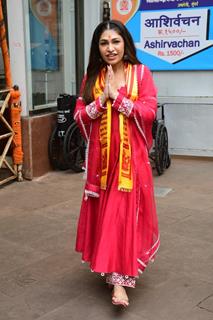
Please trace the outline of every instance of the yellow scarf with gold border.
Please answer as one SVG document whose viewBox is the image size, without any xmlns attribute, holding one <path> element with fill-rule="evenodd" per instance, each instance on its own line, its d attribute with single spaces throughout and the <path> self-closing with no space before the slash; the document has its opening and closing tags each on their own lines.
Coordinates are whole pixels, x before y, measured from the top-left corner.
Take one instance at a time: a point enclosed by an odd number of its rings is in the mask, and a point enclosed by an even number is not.
<svg viewBox="0 0 213 320">
<path fill-rule="evenodd" d="M 131 148 L 129 134 L 129 129 L 128 118 L 124 114 L 120 113 L 119 116 L 120 149 L 119 160 L 119 173 L 118 190 L 123 191 L 130 192 L 133 187 L 133 181 L 131 159 Z M 102 113 L 99 134 L 100 134 L 101 154 L 101 189 L 107 189 L 107 182 L 109 163 L 110 150 L 111 132 L 111 121 L 112 103 L 109 98 L 106 102 L 106 112 Z M 128 98 L 133 101 L 137 98 L 138 93 L 137 78 L 136 68 L 132 64 L 127 64 L 125 67 L 126 82 Z M 103 92 L 104 85 L 105 81 L 105 70 L 102 70 L 96 80 L 93 92 L 95 99 L 100 96 Z"/>
</svg>

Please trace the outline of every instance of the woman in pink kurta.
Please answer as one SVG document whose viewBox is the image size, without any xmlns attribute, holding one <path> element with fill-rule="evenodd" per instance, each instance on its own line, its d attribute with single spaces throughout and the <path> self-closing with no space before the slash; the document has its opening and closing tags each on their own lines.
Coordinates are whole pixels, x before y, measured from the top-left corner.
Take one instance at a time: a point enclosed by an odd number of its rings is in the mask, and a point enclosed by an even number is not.
<svg viewBox="0 0 213 320">
<path fill-rule="evenodd" d="M 86 163 L 86 182 L 79 220 L 76 244 L 76 250 L 82 253 L 82 260 L 88 262 L 92 271 L 106 275 L 106 282 L 113 286 L 112 304 L 128 306 L 129 301 L 124 287 L 135 287 L 136 278 L 144 271 L 149 261 L 153 259 L 159 247 L 158 225 L 153 190 L 152 172 L 149 160 L 148 153 L 152 143 L 152 123 L 155 118 L 157 105 L 156 91 L 150 71 L 146 66 L 140 63 L 136 57 L 136 52 L 132 38 L 125 26 L 120 22 L 112 20 L 98 25 L 93 36 L 87 73 L 82 84 L 81 95 L 77 101 L 74 117 L 80 128 L 83 135 L 87 142 Z"/>
</svg>

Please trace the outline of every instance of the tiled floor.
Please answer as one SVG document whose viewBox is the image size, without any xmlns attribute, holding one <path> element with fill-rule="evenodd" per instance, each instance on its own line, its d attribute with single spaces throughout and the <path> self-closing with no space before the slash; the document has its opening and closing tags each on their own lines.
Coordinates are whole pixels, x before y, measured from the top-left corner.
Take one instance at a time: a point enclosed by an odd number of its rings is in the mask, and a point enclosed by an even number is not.
<svg viewBox="0 0 213 320">
<path fill-rule="evenodd" d="M 81 264 L 81 257 L 74 252 L 76 225 L 82 195 L 83 185 L 82 174 L 73 174 L 69 172 L 53 172 L 37 180 L 20 183 L 14 182 L 0 189 L 0 320 L 84 320 L 126 319 L 131 320 L 213 320 L 213 161 L 202 160 L 172 159 L 172 165 L 161 177 L 154 176 L 155 189 L 161 235 L 161 246 L 155 262 L 149 266 L 138 282 L 136 289 L 129 289 L 130 307 L 125 311 L 111 305 L 111 298 L 103 277 L 90 272 L 86 264 Z"/>
</svg>

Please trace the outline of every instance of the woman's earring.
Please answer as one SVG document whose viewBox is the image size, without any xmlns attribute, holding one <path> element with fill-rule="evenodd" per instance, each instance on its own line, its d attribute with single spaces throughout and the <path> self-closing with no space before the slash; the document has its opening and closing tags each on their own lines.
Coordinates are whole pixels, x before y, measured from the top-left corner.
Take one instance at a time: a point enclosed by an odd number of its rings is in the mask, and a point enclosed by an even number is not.
<svg viewBox="0 0 213 320">
<path fill-rule="evenodd" d="M 126 54 L 124 54 L 123 59 L 125 61 L 129 60 L 128 57 L 128 55 Z"/>
</svg>

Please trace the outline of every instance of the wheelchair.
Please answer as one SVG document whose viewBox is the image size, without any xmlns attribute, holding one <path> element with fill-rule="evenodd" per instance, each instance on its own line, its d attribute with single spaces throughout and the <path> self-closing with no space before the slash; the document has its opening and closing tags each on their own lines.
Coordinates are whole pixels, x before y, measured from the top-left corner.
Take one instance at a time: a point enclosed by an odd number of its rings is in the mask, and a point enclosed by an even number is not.
<svg viewBox="0 0 213 320">
<path fill-rule="evenodd" d="M 149 154 L 149 157 L 153 165 L 153 169 L 156 169 L 158 175 L 162 175 L 165 170 L 166 169 L 170 167 L 171 163 L 171 158 L 169 154 L 168 147 L 168 134 L 167 129 L 165 125 L 164 104 L 158 104 L 158 110 L 162 112 L 160 117 L 157 116 L 153 123 L 152 129 L 153 145 L 153 146 Z"/>
<path fill-rule="evenodd" d="M 79 129 L 76 123 L 74 121 L 69 127 L 66 133 L 64 138 L 63 153 L 64 158 L 67 164 L 71 170 L 77 173 L 83 171 L 84 164 L 85 160 L 86 144 L 85 140 L 82 137 Z"/>
<path fill-rule="evenodd" d="M 77 96 L 72 96 L 65 94 L 63 94 L 58 97 L 57 102 L 58 107 L 57 116 L 57 124 L 52 133 L 49 139 L 49 158 L 53 168 L 63 170 L 71 169 L 73 171 L 77 173 L 83 171 L 85 159 L 86 143 L 82 137 L 79 129 L 73 117 L 74 110 Z M 164 119 L 164 104 L 158 104 L 158 109 L 161 110 L 161 117 L 156 117 L 153 123 L 152 131 L 153 141 L 153 146 L 149 154 L 153 169 L 156 169 L 158 175 L 162 175 L 165 169 L 169 168 L 171 162 L 171 158 L 168 151 L 168 135 Z"/>
<path fill-rule="evenodd" d="M 48 149 L 49 159 L 53 169 L 66 170 L 70 169 L 75 172 L 79 172 L 83 171 L 83 166 L 85 159 L 85 153 L 86 145 L 75 122 L 73 117 L 77 96 L 73 95 L 65 94 L 60 94 L 57 99 L 57 122 L 55 127 L 50 135 L 48 145 Z"/>
<path fill-rule="evenodd" d="M 159 117 L 159 112 L 156 118 L 153 123 L 152 130 L 153 142 L 153 146 L 149 154 L 150 159 L 152 164 L 152 168 L 156 171 L 159 176 L 163 174 L 165 170 L 169 168 L 171 164 L 171 158 L 168 149 L 168 133 L 165 125 L 164 104 L 158 104 L 158 110 L 161 111 L 161 115 Z M 75 172 L 81 172 L 85 159 L 85 154 L 86 144 L 81 135 L 77 125 L 74 121 L 68 129 L 65 135 L 64 142 L 64 157 L 70 168 Z"/>
</svg>

